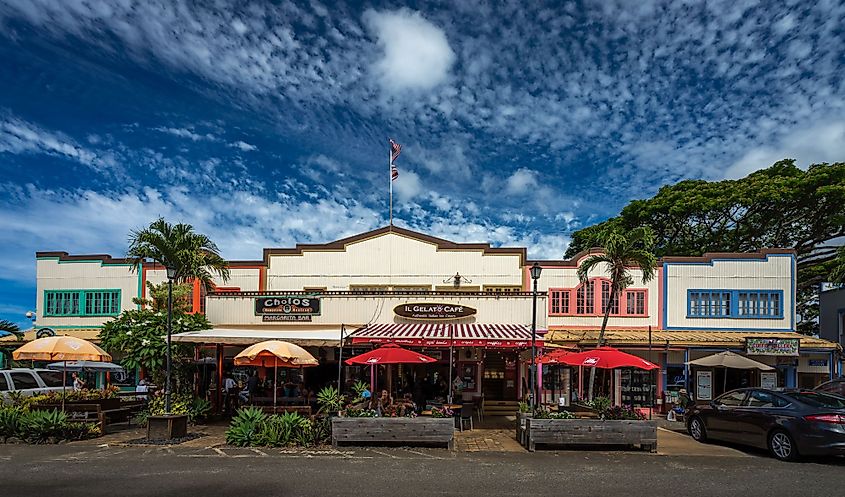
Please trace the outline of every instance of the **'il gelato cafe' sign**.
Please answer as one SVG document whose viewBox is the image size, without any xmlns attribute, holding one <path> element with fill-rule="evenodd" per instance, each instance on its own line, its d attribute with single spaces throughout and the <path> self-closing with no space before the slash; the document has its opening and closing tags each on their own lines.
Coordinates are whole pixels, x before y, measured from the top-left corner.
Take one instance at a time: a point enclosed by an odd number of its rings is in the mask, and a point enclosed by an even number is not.
<svg viewBox="0 0 845 497">
<path fill-rule="evenodd" d="M 275 296 L 273 297 L 259 297 L 255 299 L 255 316 L 262 316 L 262 321 L 266 322 L 297 321 L 311 321 L 313 316 L 320 315 L 320 298 L 309 296 Z"/>
<path fill-rule="evenodd" d="M 474 315 L 477 311 L 473 308 L 461 305 L 438 303 L 406 303 L 394 307 L 394 313 L 399 316 L 411 319 L 432 320 L 443 320 L 458 319 Z"/>
</svg>

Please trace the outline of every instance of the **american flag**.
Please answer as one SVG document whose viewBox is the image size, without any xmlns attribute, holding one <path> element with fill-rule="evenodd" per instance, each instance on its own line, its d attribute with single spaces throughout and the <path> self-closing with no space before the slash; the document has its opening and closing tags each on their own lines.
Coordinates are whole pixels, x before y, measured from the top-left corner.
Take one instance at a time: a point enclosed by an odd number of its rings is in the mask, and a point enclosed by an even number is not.
<svg viewBox="0 0 845 497">
<path fill-rule="evenodd" d="M 395 159 L 400 155 L 401 151 L 401 145 L 397 143 L 393 140 L 389 139 L 391 149 L 390 160 L 391 181 L 396 180 L 399 176 L 398 169 L 394 163 Z"/>
</svg>

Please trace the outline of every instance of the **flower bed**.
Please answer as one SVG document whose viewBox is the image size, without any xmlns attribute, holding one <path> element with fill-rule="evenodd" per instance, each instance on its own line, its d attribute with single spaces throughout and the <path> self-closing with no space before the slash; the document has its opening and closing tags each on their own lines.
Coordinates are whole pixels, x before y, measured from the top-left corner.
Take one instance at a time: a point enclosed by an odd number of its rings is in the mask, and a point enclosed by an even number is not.
<svg viewBox="0 0 845 497">
<path fill-rule="evenodd" d="M 362 443 L 375 444 L 384 443 L 408 445 L 435 444 L 444 444 L 451 450 L 454 445 L 455 422 L 453 418 L 414 417 L 336 417 L 331 419 L 332 445 L 336 447 L 342 443 Z"/>
</svg>

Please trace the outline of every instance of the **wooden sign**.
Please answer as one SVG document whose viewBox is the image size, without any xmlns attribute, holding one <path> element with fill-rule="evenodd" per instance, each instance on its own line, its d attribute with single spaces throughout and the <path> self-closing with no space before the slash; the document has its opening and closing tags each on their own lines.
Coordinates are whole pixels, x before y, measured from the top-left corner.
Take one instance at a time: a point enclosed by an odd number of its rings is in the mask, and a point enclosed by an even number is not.
<svg viewBox="0 0 845 497">
<path fill-rule="evenodd" d="M 464 318 L 476 314 L 477 310 L 467 306 L 442 303 L 408 303 L 399 305 L 394 308 L 394 313 L 399 316 L 411 319 L 430 320 L 447 320 Z"/>
<path fill-rule="evenodd" d="M 304 316 L 309 316 L 320 315 L 320 298 L 311 296 L 274 296 L 272 297 L 261 297 L 255 298 L 255 315 Z"/>
</svg>

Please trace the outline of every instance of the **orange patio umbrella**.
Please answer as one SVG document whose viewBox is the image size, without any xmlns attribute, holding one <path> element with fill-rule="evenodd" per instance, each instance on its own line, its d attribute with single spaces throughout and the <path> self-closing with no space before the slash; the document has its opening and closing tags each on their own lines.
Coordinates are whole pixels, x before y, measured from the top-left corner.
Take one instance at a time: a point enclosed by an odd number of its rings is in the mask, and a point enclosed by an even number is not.
<svg viewBox="0 0 845 497">
<path fill-rule="evenodd" d="M 317 366 L 320 362 L 303 348 L 297 345 L 287 342 L 275 340 L 270 340 L 251 345 L 234 357 L 234 364 L 243 366 L 274 367 L 274 381 L 273 386 L 274 410 L 277 403 L 277 367 L 304 367 Z"/>
<path fill-rule="evenodd" d="M 109 362 L 113 359 L 108 353 L 98 346 L 81 338 L 66 336 L 53 336 L 37 339 L 27 343 L 14 351 L 12 355 L 14 360 L 63 361 L 65 366 L 63 370 L 63 384 L 62 407 L 64 411 L 67 361 L 92 361 Z"/>
</svg>

